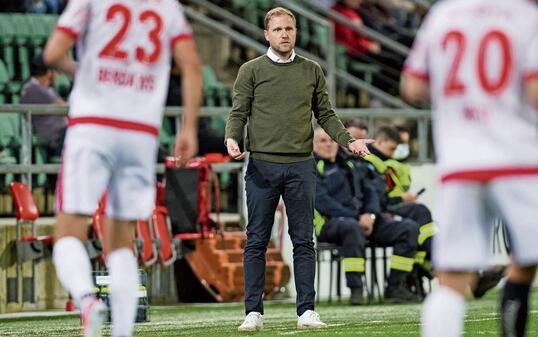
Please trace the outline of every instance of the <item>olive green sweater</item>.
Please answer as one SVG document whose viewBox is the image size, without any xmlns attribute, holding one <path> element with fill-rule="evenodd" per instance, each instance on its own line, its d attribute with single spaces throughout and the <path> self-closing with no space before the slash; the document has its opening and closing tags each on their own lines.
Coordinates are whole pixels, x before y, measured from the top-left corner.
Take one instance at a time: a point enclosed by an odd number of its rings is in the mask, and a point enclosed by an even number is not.
<svg viewBox="0 0 538 337">
<path fill-rule="evenodd" d="M 297 55 L 291 63 L 275 63 L 265 54 L 242 65 L 233 88 L 233 105 L 227 121 L 225 139 L 231 138 L 239 142 L 242 138 L 245 124 L 247 125 L 246 149 L 251 152 L 252 158 L 279 163 L 290 163 L 309 159 L 312 155 L 313 141 L 312 111 L 318 123 L 331 137 L 341 145 L 346 147 L 352 138 L 343 126 L 330 104 L 324 75 L 321 68 L 317 63 Z"/>
</svg>

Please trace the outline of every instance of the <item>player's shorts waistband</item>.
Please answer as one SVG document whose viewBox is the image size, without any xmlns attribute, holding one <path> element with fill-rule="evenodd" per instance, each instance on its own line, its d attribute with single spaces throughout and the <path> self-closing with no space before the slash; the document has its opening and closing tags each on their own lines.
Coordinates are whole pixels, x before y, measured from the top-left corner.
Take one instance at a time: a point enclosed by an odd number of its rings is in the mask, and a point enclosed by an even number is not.
<svg viewBox="0 0 538 337">
<path fill-rule="evenodd" d="M 68 126 L 73 126 L 83 124 L 90 124 L 106 126 L 125 130 L 129 130 L 147 133 L 157 137 L 159 133 L 159 129 L 152 125 L 137 122 L 101 117 L 75 117 L 73 118 L 69 118 Z"/>
<path fill-rule="evenodd" d="M 538 166 L 533 166 L 529 167 L 511 167 L 497 168 L 474 170 L 457 171 L 443 174 L 441 178 L 441 182 L 444 183 L 456 181 L 487 182 L 497 178 L 521 176 L 538 176 Z"/>
</svg>

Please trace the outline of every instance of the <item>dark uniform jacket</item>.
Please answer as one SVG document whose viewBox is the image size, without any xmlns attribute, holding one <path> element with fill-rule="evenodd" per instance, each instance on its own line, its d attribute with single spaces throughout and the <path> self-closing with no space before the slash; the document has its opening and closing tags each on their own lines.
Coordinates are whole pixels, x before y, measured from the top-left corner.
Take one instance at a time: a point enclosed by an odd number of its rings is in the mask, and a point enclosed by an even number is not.
<svg viewBox="0 0 538 337">
<path fill-rule="evenodd" d="M 379 200 L 377 193 L 371 184 L 368 184 L 363 174 L 362 169 L 358 168 L 354 162 L 339 155 L 335 163 L 322 159 L 315 155 L 317 175 L 316 187 L 315 208 L 320 214 L 328 218 L 337 217 L 351 217 L 358 220 L 360 214 L 366 213 L 381 214 L 381 210 Z"/>
</svg>

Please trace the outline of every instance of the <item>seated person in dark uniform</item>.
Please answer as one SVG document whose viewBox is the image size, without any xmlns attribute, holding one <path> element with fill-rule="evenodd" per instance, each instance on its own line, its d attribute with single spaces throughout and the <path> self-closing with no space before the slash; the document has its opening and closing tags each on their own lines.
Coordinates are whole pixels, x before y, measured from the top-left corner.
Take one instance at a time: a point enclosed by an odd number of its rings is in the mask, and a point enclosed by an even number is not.
<svg viewBox="0 0 538 337">
<path fill-rule="evenodd" d="M 319 242 L 328 242 L 342 245 L 343 263 L 347 284 L 351 291 L 350 304 L 363 304 L 362 291 L 363 287 L 361 274 L 364 273 L 364 258 L 365 236 L 372 242 L 383 245 L 393 246 L 393 254 L 391 258 L 391 269 L 387 287 L 385 291 L 385 301 L 394 303 L 417 302 L 418 298 L 405 287 L 406 278 L 413 269 L 417 246 L 418 226 L 414 221 L 407 219 L 400 221 L 390 220 L 382 213 L 377 195 L 374 189 L 367 185 L 352 161 L 337 156 L 339 146 L 320 128 L 316 128 L 314 135 L 314 151 L 317 171 L 314 226 Z"/>
<path fill-rule="evenodd" d="M 55 71 L 44 64 L 39 57 L 35 57 L 31 65 L 31 71 L 32 77 L 24 86 L 22 90 L 21 101 L 22 104 L 52 104 L 64 106 L 67 104 L 54 89 L 52 86 L 56 77 Z M 42 138 L 48 157 L 55 156 L 60 156 L 67 125 L 67 117 L 56 115 L 34 115 L 32 119 L 33 134 Z"/>
</svg>

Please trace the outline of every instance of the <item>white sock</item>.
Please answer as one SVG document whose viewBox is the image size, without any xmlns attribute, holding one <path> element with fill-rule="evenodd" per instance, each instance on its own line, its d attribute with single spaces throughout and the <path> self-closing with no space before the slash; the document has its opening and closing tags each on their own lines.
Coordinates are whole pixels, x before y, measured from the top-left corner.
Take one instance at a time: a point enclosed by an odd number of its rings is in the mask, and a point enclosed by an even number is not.
<svg viewBox="0 0 538 337">
<path fill-rule="evenodd" d="M 112 330 L 112 336 L 132 336 L 137 308 L 138 272 L 137 261 L 131 250 L 126 248 L 122 248 L 110 252 L 107 257 L 107 265 L 110 276 L 110 301 L 113 325 Z"/>
<path fill-rule="evenodd" d="M 84 246 L 80 240 L 71 236 L 60 238 L 54 245 L 53 252 L 53 260 L 56 270 L 57 276 L 64 288 L 68 290 L 77 304 L 81 307 L 81 300 L 83 296 L 93 293 L 93 284 L 91 272 L 91 267 L 89 258 Z"/>
<path fill-rule="evenodd" d="M 464 317 L 466 308 L 465 300 L 463 296 L 454 290 L 446 286 L 442 286 L 428 296 L 423 305 L 422 310 L 422 318 L 421 337 L 458 337 L 462 335 Z"/>
</svg>

